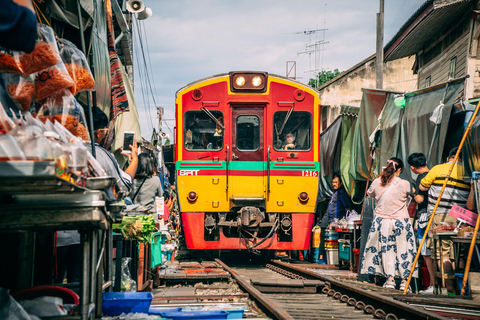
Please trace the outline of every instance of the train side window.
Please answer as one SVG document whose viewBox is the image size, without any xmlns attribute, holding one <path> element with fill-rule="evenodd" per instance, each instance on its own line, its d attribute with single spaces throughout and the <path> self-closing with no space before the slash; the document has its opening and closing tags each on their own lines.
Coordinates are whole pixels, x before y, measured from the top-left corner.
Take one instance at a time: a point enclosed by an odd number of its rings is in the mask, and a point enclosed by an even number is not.
<svg viewBox="0 0 480 320">
<path fill-rule="evenodd" d="M 291 113 L 288 111 L 278 111 L 274 113 L 273 122 L 273 140 L 274 150 L 279 151 L 285 151 L 294 150 L 307 151 L 311 149 L 312 145 L 312 116 L 310 112 L 302 111 L 292 111 Z"/>
<path fill-rule="evenodd" d="M 219 150 L 223 148 L 224 137 L 222 128 L 218 125 L 215 122 L 208 114 L 203 111 L 186 111 L 184 118 L 184 145 L 186 150 L 191 150 L 195 151 L 200 150 Z M 211 113 L 223 126 L 223 114 L 219 111 L 211 111 Z"/>
<path fill-rule="evenodd" d="M 241 151 L 255 151 L 259 150 L 260 144 L 260 120 L 258 116 L 254 115 L 239 115 L 236 120 L 236 148 Z"/>
</svg>

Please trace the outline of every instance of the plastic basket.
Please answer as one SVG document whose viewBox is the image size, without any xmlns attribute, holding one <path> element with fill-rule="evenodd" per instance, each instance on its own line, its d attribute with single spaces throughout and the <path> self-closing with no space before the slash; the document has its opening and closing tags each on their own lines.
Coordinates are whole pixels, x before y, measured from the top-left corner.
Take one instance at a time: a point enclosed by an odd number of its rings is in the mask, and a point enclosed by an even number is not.
<svg viewBox="0 0 480 320">
<path fill-rule="evenodd" d="M 346 260 L 350 260 L 350 244 L 348 240 L 339 240 L 339 246 L 338 244 L 339 252 L 339 259 Z"/>
<path fill-rule="evenodd" d="M 338 249 L 328 248 L 326 248 L 326 251 L 328 264 L 334 265 L 338 265 Z"/>
<path fill-rule="evenodd" d="M 157 267 L 157 266 L 162 264 L 162 254 L 161 250 L 162 240 L 162 233 L 160 232 L 155 232 L 154 235 L 153 240 L 150 247 L 151 249 L 151 260 L 150 267 L 153 268 Z"/>
<path fill-rule="evenodd" d="M 327 230 L 325 233 L 326 239 L 338 239 L 338 232 L 334 231 Z"/>
<path fill-rule="evenodd" d="M 153 300 L 153 294 L 150 292 L 104 292 L 103 295 L 102 307 L 104 315 L 114 316 L 119 315 L 123 313 L 148 313 L 149 308 L 152 300 Z"/>
<path fill-rule="evenodd" d="M 339 244 L 337 243 L 332 243 L 326 242 L 325 244 L 325 248 L 333 248 L 337 249 L 339 248 Z"/>
</svg>

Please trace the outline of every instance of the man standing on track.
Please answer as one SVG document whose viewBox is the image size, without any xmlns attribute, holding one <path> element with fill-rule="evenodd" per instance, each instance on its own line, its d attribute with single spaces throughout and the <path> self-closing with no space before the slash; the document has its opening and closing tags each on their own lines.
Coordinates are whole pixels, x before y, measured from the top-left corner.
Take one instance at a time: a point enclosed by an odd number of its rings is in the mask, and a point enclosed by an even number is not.
<svg viewBox="0 0 480 320">
<path fill-rule="evenodd" d="M 463 180 L 465 172 L 460 154 L 451 173 L 431 226 L 431 230 L 442 222 L 453 224 L 457 223 L 457 219 L 447 214 L 455 203 L 458 206 L 465 208 L 470 190 L 470 185 Z M 437 165 L 433 167 L 421 182 L 420 190 L 424 191 L 428 191 L 428 212 L 431 216 L 449 170 L 457 152 L 458 148 L 453 148 L 449 153 L 446 163 Z M 442 240 L 441 244 L 443 252 L 443 265 L 445 273 L 453 277 L 454 267 L 451 262 L 454 258 L 454 253 L 453 242 L 450 240 Z M 452 278 L 445 281 L 447 288 L 448 295 L 455 295 L 455 282 Z M 429 238 L 428 248 L 433 252 L 433 241 Z M 438 261 L 440 255 L 438 250 L 435 253 Z"/>
</svg>

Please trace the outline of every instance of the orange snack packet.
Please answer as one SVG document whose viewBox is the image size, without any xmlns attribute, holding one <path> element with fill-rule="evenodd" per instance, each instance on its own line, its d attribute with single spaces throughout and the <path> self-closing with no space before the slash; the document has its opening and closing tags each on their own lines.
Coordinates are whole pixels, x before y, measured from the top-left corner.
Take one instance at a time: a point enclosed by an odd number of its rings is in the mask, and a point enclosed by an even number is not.
<svg viewBox="0 0 480 320">
<path fill-rule="evenodd" d="M 53 31 L 49 26 L 43 25 L 39 25 L 37 29 L 38 37 L 34 50 L 30 53 L 24 53 L 20 54 L 20 63 L 22 67 L 22 74 L 24 77 L 28 75 L 53 66 L 61 62 L 61 60 Z"/>
</svg>

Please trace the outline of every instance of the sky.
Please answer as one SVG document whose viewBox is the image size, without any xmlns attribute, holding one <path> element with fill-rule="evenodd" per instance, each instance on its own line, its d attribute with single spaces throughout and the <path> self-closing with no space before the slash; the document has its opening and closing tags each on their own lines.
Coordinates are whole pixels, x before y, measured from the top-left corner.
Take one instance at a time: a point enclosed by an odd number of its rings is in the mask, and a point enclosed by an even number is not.
<svg viewBox="0 0 480 320">
<path fill-rule="evenodd" d="M 164 107 L 164 119 L 174 119 L 175 105 L 175 93 L 184 86 L 194 81 L 218 74 L 244 70 L 261 71 L 285 76 L 287 71 L 287 61 L 296 61 L 296 79 L 305 83 L 314 76 L 313 69 L 344 71 L 376 52 L 376 17 L 379 10 L 379 0 L 354 1 L 350 0 L 324 1 L 302 0 L 291 1 L 281 0 L 144 0 L 144 4 L 152 9 L 153 15 L 146 20 L 133 22 L 134 52 L 134 87 L 143 138 L 149 139 L 153 130 L 158 124 L 156 106 Z M 385 0 L 384 45 L 392 38 L 406 21 L 421 5 L 425 0 Z M 163 123 L 163 129 L 172 141 L 174 122 L 168 120 Z M 314 44 L 319 41 L 324 43 L 314 53 Z M 326 31 L 317 31 L 308 35 L 304 31 L 327 29 Z M 139 40 L 139 34 L 142 38 L 143 54 Z"/>
</svg>

